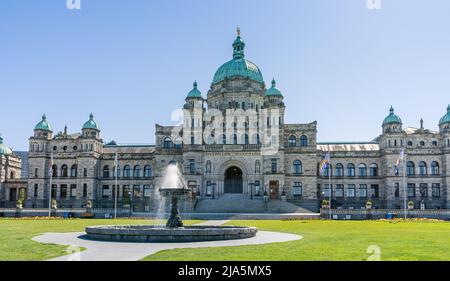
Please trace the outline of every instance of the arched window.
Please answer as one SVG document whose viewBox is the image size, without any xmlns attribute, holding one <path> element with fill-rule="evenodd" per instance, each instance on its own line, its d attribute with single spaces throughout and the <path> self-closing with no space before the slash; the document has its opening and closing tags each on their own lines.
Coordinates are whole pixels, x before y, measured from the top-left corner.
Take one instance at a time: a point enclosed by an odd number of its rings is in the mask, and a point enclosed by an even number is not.
<svg viewBox="0 0 450 281">
<path fill-rule="evenodd" d="M 77 177 L 77 168 L 78 168 L 76 164 L 75 164 L 71 166 L 70 176 L 73 177 Z"/>
<path fill-rule="evenodd" d="M 131 169 L 129 165 L 125 165 L 123 169 L 123 177 L 128 178 L 131 176 Z"/>
<path fill-rule="evenodd" d="M 339 164 L 336 164 L 335 170 L 336 170 L 335 176 L 338 177 L 343 177 L 344 175 L 344 168 L 342 164 L 341 163 L 337 163 Z"/>
<path fill-rule="evenodd" d="M 141 167 L 140 165 L 136 165 L 135 167 L 134 165 L 133 173 L 133 177 L 136 178 L 140 178 L 141 176 Z"/>
<path fill-rule="evenodd" d="M 296 145 L 296 137 L 294 135 L 290 135 L 292 136 L 289 136 L 288 141 L 288 146 L 291 147 L 295 147 Z"/>
<path fill-rule="evenodd" d="M 299 175 L 303 174 L 302 173 L 302 164 L 300 160 L 295 160 L 293 163 L 293 170 L 294 174 Z"/>
<path fill-rule="evenodd" d="M 110 176 L 110 170 L 108 165 L 105 165 L 103 168 L 103 178 L 109 178 Z"/>
<path fill-rule="evenodd" d="M 253 143 L 258 144 L 260 144 L 260 139 L 259 134 L 254 134 L 252 140 L 253 138 Z"/>
<path fill-rule="evenodd" d="M 242 137 L 242 143 L 245 144 L 249 144 L 249 138 L 248 134 L 244 134 Z"/>
<path fill-rule="evenodd" d="M 57 165 L 54 164 L 52 167 L 52 177 L 57 177 L 58 175 L 58 169 Z"/>
<path fill-rule="evenodd" d="M 431 164 L 431 169 L 432 175 L 439 175 L 440 173 L 439 169 L 439 165 L 438 162 L 434 161 Z"/>
<path fill-rule="evenodd" d="M 305 147 L 308 146 L 308 140 L 307 136 L 303 135 L 300 137 L 300 145 L 301 147 Z"/>
<path fill-rule="evenodd" d="M 15 174 L 14 171 L 11 171 L 10 174 L 10 179 L 14 179 L 15 178 Z"/>
<path fill-rule="evenodd" d="M 163 146 L 165 149 L 169 149 L 172 148 L 173 143 L 172 142 L 171 138 L 170 137 L 166 137 L 164 140 L 164 142 Z"/>
<path fill-rule="evenodd" d="M 330 164 L 328 164 L 324 170 L 323 175 L 323 176 L 327 177 L 332 176 L 332 165 Z"/>
<path fill-rule="evenodd" d="M 231 138 L 232 139 L 232 143 L 235 144 L 237 144 L 237 135 L 235 134 L 233 134 Z"/>
<path fill-rule="evenodd" d="M 226 144 L 226 135 L 224 134 L 222 134 L 220 138 L 221 144 Z"/>
<path fill-rule="evenodd" d="M 359 171 L 359 176 L 362 177 L 367 177 L 367 166 L 365 164 L 361 163 L 358 167 Z"/>
<path fill-rule="evenodd" d="M 419 164 L 419 174 L 422 176 L 427 175 L 427 164 L 423 161 L 422 160 Z"/>
<path fill-rule="evenodd" d="M 207 174 L 211 174 L 211 161 L 209 160 L 207 160 L 206 163 L 205 173 Z"/>
<path fill-rule="evenodd" d="M 356 176 L 355 175 L 355 168 L 354 164 L 351 163 L 347 165 L 347 176 L 352 177 Z"/>
<path fill-rule="evenodd" d="M 373 177 L 377 177 L 378 175 L 378 165 L 376 163 L 372 163 L 370 167 L 370 176 Z"/>
<path fill-rule="evenodd" d="M 144 168 L 144 177 L 148 178 L 151 177 L 152 177 L 152 170 L 150 165 L 146 165 Z"/>
<path fill-rule="evenodd" d="M 255 174 L 260 174 L 260 162 L 261 161 L 257 160 L 255 162 Z"/>
<path fill-rule="evenodd" d="M 407 174 L 408 176 L 412 176 L 415 175 L 415 166 L 413 162 L 411 161 L 410 160 L 407 164 Z"/>
<path fill-rule="evenodd" d="M 68 177 L 68 167 L 65 163 L 63 166 L 62 164 L 61 171 L 61 177 Z"/>
</svg>

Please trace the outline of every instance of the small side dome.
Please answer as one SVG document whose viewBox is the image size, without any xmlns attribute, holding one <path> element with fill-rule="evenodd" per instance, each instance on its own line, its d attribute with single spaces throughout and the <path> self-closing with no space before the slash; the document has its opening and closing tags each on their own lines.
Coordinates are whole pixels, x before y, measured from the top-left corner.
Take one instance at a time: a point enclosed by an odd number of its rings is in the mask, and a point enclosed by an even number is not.
<svg viewBox="0 0 450 281">
<path fill-rule="evenodd" d="M 188 93 L 187 98 L 202 98 L 202 94 L 201 93 L 198 89 L 197 86 L 198 86 L 196 81 L 194 81 L 193 85 L 193 89 Z"/>
<path fill-rule="evenodd" d="M 390 124 L 402 124 L 402 122 L 401 118 L 394 114 L 394 109 L 391 105 L 390 112 L 390 114 L 384 119 L 383 124 L 383 125 Z"/>
<path fill-rule="evenodd" d="M 13 153 L 11 149 L 5 145 L 3 143 L 3 139 L 0 134 L 0 155 L 9 155 Z"/>
<path fill-rule="evenodd" d="M 87 129 L 100 130 L 97 124 L 94 120 L 94 117 L 92 113 L 90 115 L 90 119 L 86 122 L 84 124 L 82 128 L 82 130 Z"/>
<path fill-rule="evenodd" d="M 267 89 L 265 93 L 265 96 L 281 96 L 282 98 L 282 94 L 280 90 L 276 87 L 276 82 L 274 78 L 271 83 L 271 88 Z"/>
<path fill-rule="evenodd" d="M 52 129 L 50 125 L 47 121 L 47 119 L 45 113 L 42 117 L 42 120 L 35 126 L 34 130 L 40 130 L 45 131 L 52 132 Z"/>
<path fill-rule="evenodd" d="M 442 124 L 450 123 L 450 103 L 447 108 L 447 112 L 446 115 L 445 115 L 441 118 L 439 122 L 439 126 L 444 125 Z"/>
</svg>

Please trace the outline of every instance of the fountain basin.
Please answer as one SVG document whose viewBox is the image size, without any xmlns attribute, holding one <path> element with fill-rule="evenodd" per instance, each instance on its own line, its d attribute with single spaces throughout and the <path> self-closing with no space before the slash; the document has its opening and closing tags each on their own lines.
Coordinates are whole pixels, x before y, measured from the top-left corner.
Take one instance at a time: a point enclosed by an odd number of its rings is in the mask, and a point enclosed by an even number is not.
<svg viewBox="0 0 450 281">
<path fill-rule="evenodd" d="M 125 242 L 188 242 L 211 241 L 241 239 L 250 238 L 255 236 L 257 232 L 257 227 L 225 226 L 190 226 L 175 228 L 168 228 L 159 226 L 145 225 L 126 225 L 122 226 L 114 225 L 109 226 L 93 226 L 84 228 L 88 238 L 95 240 Z"/>
</svg>

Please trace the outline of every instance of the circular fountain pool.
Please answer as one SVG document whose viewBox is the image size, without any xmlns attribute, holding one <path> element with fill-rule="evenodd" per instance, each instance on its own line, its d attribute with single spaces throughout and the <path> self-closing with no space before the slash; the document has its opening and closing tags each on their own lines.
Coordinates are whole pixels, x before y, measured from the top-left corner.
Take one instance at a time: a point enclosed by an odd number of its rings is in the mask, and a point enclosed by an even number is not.
<svg viewBox="0 0 450 281">
<path fill-rule="evenodd" d="M 123 226 L 115 225 L 109 226 L 98 226 L 86 227 L 87 238 L 105 241 L 130 242 L 188 242 L 211 241 L 237 239 L 241 239 L 253 237 L 257 234 L 257 227 L 223 226 L 190 226 L 174 228 L 170 228 L 158 226 L 146 225 L 127 225 Z"/>
</svg>

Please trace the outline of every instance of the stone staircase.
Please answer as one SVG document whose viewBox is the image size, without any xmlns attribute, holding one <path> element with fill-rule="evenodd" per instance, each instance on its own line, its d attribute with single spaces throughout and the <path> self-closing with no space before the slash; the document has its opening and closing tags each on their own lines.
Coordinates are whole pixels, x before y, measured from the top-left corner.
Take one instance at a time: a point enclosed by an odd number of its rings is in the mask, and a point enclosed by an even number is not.
<svg viewBox="0 0 450 281">
<path fill-rule="evenodd" d="M 312 212 L 291 203 L 278 200 L 271 200 L 266 204 L 262 199 L 262 197 L 254 197 L 253 200 L 241 194 L 224 194 L 215 199 L 207 198 L 203 198 L 199 200 L 193 213 L 312 213 Z"/>
</svg>

